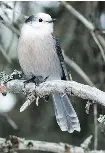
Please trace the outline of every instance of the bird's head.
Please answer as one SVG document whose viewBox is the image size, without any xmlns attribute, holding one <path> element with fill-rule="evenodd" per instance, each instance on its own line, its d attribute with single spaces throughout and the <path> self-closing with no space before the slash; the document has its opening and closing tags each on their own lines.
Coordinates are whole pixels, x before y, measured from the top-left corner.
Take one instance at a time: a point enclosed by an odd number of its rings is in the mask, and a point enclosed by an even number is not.
<svg viewBox="0 0 105 153">
<path fill-rule="evenodd" d="M 47 32 L 51 32 L 52 34 L 53 30 L 53 22 L 57 20 L 56 19 L 52 19 L 50 15 L 45 13 L 39 13 L 35 16 L 31 15 L 33 16 L 31 16 L 27 19 L 26 20 L 24 26 L 25 27 L 29 28 L 27 27 L 34 29 L 32 30 L 36 30 L 38 32 L 42 32 L 40 31 Z"/>
</svg>

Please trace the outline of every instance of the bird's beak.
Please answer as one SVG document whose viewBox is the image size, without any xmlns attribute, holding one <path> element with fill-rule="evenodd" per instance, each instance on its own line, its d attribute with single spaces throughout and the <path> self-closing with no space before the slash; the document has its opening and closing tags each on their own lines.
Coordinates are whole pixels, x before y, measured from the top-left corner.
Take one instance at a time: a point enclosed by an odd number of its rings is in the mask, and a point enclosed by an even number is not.
<svg viewBox="0 0 105 153">
<path fill-rule="evenodd" d="M 45 22 L 51 23 L 56 21 L 58 19 L 52 19 L 50 20 Z"/>
</svg>

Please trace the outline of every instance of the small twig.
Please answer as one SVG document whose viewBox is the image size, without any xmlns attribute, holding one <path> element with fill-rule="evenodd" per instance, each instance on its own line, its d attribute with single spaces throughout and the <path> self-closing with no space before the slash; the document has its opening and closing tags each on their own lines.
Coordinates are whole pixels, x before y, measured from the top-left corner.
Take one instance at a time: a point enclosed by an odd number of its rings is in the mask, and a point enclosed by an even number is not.
<svg viewBox="0 0 105 153">
<path fill-rule="evenodd" d="M 89 147 L 90 142 L 91 144 L 91 140 L 93 136 L 91 134 L 90 136 L 86 138 L 82 144 L 80 146 L 85 149 L 88 149 Z"/>
<path fill-rule="evenodd" d="M 96 36 L 94 32 L 91 32 L 91 34 L 93 38 L 100 50 L 103 58 L 104 60 L 105 63 L 105 55 L 104 50 L 101 45 Z"/>
<path fill-rule="evenodd" d="M 99 123 L 105 123 L 105 115 L 100 115 L 98 119 L 97 119 Z"/>
<path fill-rule="evenodd" d="M 30 104 L 31 106 L 31 104 L 36 98 L 34 94 L 32 93 L 30 93 L 27 98 L 26 102 L 21 106 L 20 111 L 21 112 L 25 110 Z"/>
<path fill-rule="evenodd" d="M 88 101 L 87 102 L 85 108 L 86 109 L 86 113 L 89 114 L 89 111 L 91 103 Z"/>
<path fill-rule="evenodd" d="M 95 86 L 93 83 L 83 70 L 72 60 L 66 55 L 64 53 L 64 58 L 66 63 L 71 67 L 83 78 L 85 82 L 92 86 Z"/>
<path fill-rule="evenodd" d="M 103 35 L 101 30 L 97 29 L 94 31 L 94 32 L 98 40 L 103 48 L 105 49 L 105 39 Z"/>
<path fill-rule="evenodd" d="M 2 113 L 4 114 L 0 114 L 6 118 L 8 123 L 10 124 L 13 129 L 17 130 L 18 128 L 17 124 L 15 123 L 7 113 Z"/>
<path fill-rule="evenodd" d="M 98 119 L 96 120 L 100 123 L 101 131 L 105 133 L 105 115 L 100 115 Z"/>
<path fill-rule="evenodd" d="M 98 142 L 98 131 L 97 118 L 97 104 L 94 104 L 94 150 L 98 149 L 97 148 Z"/>
<path fill-rule="evenodd" d="M 36 100 L 36 106 L 40 105 L 39 104 L 39 101 L 40 97 L 37 97 Z"/>
</svg>

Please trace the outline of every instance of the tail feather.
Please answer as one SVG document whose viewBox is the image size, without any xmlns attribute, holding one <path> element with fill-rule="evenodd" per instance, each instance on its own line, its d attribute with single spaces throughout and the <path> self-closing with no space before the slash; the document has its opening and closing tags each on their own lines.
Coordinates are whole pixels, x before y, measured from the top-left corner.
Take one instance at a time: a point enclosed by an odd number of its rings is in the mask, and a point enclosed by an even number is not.
<svg viewBox="0 0 105 153">
<path fill-rule="evenodd" d="M 55 112 L 57 122 L 60 127 L 62 131 L 67 131 L 71 133 L 75 130 L 78 131 L 80 131 L 80 126 L 78 118 L 74 109 L 67 95 L 62 96 L 56 93 L 55 93 L 52 95 L 53 99 L 53 100 Z"/>
</svg>

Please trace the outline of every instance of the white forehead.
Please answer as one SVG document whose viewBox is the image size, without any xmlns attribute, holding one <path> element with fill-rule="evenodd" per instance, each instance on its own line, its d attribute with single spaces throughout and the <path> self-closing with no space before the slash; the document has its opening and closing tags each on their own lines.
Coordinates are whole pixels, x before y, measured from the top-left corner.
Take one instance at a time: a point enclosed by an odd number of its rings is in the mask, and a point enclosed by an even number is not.
<svg viewBox="0 0 105 153">
<path fill-rule="evenodd" d="M 42 18 L 44 20 L 51 20 L 52 19 L 50 15 L 45 13 L 39 13 L 35 16 L 38 18 Z"/>
</svg>

